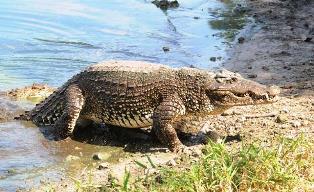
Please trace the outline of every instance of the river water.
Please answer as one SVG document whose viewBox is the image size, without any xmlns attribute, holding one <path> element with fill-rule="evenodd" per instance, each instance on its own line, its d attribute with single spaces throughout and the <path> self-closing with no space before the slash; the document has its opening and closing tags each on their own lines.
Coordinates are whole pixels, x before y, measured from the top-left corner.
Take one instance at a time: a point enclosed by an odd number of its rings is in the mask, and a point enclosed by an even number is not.
<svg viewBox="0 0 314 192">
<path fill-rule="evenodd" d="M 2 0 L 0 6 L 0 90 L 6 90 L 35 83 L 46 83 L 51 86 L 59 86 L 74 74 L 90 64 L 109 59 L 139 60 L 162 63 L 176 67 L 185 66 L 192 66 L 204 69 L 216 68 L 227 57 L 226 50 L 232 41 L 234 36 L 245 24 L 245 18 L 232 12 L 234 4 L 227 0 L 181 0 L 179 8 L 162 11 L 147 0 L 56 0 Z M 54 142 L 47 140 L 34 125 L 17 122 L 0 123 L 0 191 L 13 191 L 20 187 L 27 187 L 36 185 L 42 177 L 57 178 L 69 169 L 63 167 L 64 158 L 69 154 L 82 155 L 74 148 L 80 148 L 82 153 L 88 158 L 94 151 L 105 151 L 115 153 L 120 150 L 98 146 L 92 146 L 73 141 L 72 143 Z M 165 52 L 162 47 L 166 47 L 170 50 Z M 217 57 L 216 62 L 210 57 Z"/>
</svg>

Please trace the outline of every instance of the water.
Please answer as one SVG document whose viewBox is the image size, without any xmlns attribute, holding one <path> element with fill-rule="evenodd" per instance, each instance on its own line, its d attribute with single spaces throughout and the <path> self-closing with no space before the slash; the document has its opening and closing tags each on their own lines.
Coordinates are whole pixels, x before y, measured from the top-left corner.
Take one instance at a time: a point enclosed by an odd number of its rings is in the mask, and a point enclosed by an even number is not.
<svg viewBox="0 0 314 192">
<path fill-rule="evenodd" d="M 236 15 L 231 11 L 233 6 L 228 0 L 221 1 L 191 0 L 182 0 L 179 8 L 166 11 L 162 11 L 148 1 L 142 0 L 65 0 L 61 1 L 51 0 L 40 1 L 36 0 L 2 0 L 0 6 L 0 90 L 6 90 L 27 85 L 34 83 L 46 83 L 51 86 L 59 86 L 74 74 L 90 64 L 110 59 L 140 60 L 167 64 L 175 67 L 184 66 L 192 66 L 204 69 L 216 68 L 226 57 L 226 49 L 236 33 L 245 23 L 245 18 L 241 15 Z M 85 145 L 77 142 L 67 143 L 47 141 L 36 127 L 15 122 L 0 123 L 0 190 L 14 190 L 20 186 L 28 186 L 24 183 L 36 183 L 42 176 L 55 177 L 62 174 L 62 163 L 67 155 L 75 153 L 74 147 L 79 145 L 86 154 L 101 150 L 113 150 L 102 147 Z M 222 57 L 215 62 L 210 61 L 210 57 Z M 170 52 L 164 52 L 162 47 L 170 47 Z"/>
</svg>

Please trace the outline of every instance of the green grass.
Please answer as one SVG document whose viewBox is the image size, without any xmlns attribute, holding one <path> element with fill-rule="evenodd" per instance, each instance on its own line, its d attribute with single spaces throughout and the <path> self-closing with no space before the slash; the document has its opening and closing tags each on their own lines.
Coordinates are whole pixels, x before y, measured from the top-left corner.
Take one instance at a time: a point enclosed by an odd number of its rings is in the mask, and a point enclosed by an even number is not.
<svg viewBox="0 0 314 192">
<path fill-rule="evenodd" d="M 262 143 L 243 146 L 237 151 L 229 152 L 224 144 L 211 142 L 207 145 L 202 158 L 188 169 L 183 171 L 170 169 L 164 169 L 158 177 L 162 182 L 158 184 L 153 176 L 149 184 L 146 183 L 142 190 L 147 191 L 189 191 L 193 192 L 218 191 L 314 191 L 314 150 L 313 141 L 307 140 L 301 136 L 296 139 L 291 139 L 281 138 L 268 147 L 263 147 Z M 135 191 L 139 191 L 138 183 L 133 186 L 128 186 Z"/>
</svg>

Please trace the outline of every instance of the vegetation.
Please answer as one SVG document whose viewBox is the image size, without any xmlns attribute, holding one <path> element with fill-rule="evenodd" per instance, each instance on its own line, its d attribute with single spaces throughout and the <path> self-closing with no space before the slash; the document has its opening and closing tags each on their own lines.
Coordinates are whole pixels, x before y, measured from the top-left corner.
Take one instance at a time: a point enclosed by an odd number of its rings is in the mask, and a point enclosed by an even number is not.
<svg viewBox="0 0 314 192">
<path fill-rule="evenodd" d="M 296 139 L 279 138 L 273 145 L 267 147 L 256 143 L 241 147 L 240 151 L 229 152 L 225 144 L 210 142 L 204 151 L 203 157 L 190 168 L 184 171 L 169 169 L 162 170 L 160 175 L 151 178 L 151 180 L 144 189 L 148 191 L 234 191 L 314 191 L 314 147 L 313 142 L 301 136 Z M 139 187 L 137 183 L 133 186 L 129 186 L 130 191 L 138 191 Z"/>
<path fill-rule="evenodd" d="M 94 185 L 94 188 L 88 185 L 88 189 L 92 191 L 96 190 L 105 191 L 186 191 L 190 192 L 225 191 L 314 191 L 314 142 L 301 136 L 295 139 L 279 138 L 271 144 L 266 146 L 261 142 L 248 145 L 243 145 L 239 150 L 228 150 L 228 147 L 223 143 L 216 143 L 210 142 L 203 151 L 203 155 L 200 159 L 190 167 L 186 166 L 185 170 L 180 170 L 177 168 L 162 168 L 158 174 L 140 179 L 132 179 L 130 172 L 126 172 L 122 186 L 119 186 L 113 181 L 110 186 L 103 186 L 101 187 Z M 135 163 L 144 169 L 150 166 L 137 162 Z M 84 184 L 77 185 L 79 191 L 86 191 L 86 187 L 79 188 Z M 155 165 L 150 161 L 151 165 Z"/>
</svg>

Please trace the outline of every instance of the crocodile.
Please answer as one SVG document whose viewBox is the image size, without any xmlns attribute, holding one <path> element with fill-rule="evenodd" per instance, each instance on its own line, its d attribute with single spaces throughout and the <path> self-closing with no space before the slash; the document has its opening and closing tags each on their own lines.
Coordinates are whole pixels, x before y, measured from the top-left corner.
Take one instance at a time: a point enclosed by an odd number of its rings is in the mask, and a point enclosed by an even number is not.
<svg viewBox="0 0 314 192">
<path fill-rule="evenodd" d="M 267 103 L 275 101 L 280 91 L 276 86 L 265 86 L 253 81 L 242 78 L 241 75 L 224 70 L 215 72 L 186 67 L 180 68 L 172 68 L 166 65 L 137 61 L 123 61 L 111 60 L 92 65 L 75 75 L 46 99 L 20 117 L 20 119 L 33 121 L 38 126 L 53 125 L 56 139 L 64 139 L 72 135 L 76 124 L 79 120 L 88 120 L 128 128 L 140 128 L 151 127 L 158 140 L 172 151 L 177 152 L 185 147 L 178 138 L 176 130 L 173 124 L 177 120 L 187 115 L 208 114 L 216 108 L 226 106 L 245 105 Z"/>
</svg>

